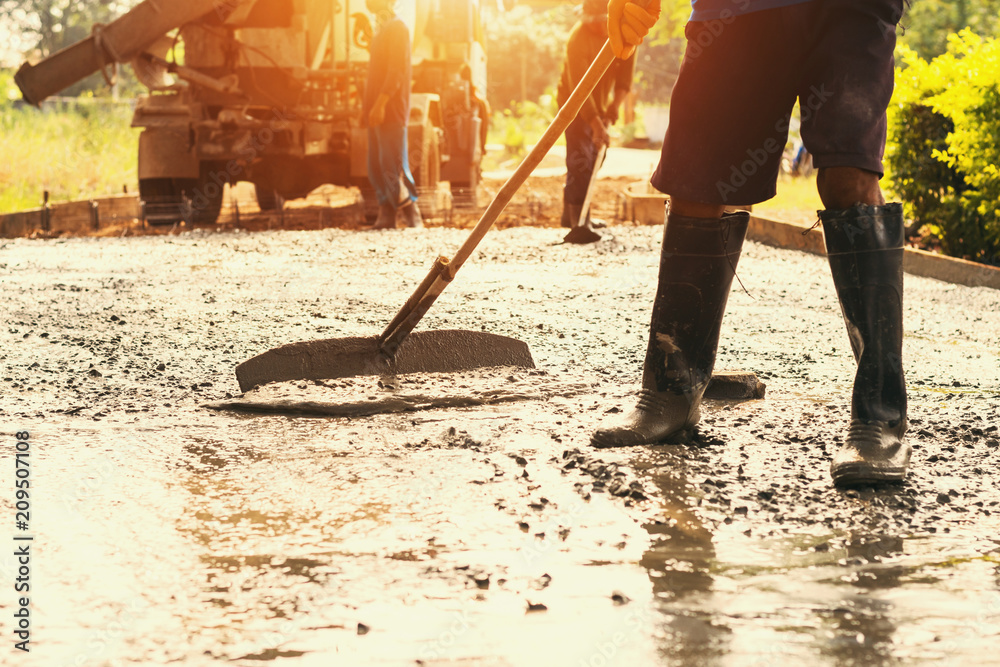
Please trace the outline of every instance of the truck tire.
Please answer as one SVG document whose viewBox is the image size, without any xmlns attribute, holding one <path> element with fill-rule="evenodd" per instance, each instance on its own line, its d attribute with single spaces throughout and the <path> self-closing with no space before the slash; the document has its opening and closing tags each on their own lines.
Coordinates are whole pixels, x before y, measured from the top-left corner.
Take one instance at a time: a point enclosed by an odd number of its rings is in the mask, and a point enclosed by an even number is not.
<svg viewBox="0 0 1000 667">
<path fill-rule="evenodd" d="M 190 207 L 191 222 L 198 224 L 215 224 L 221 212 L 224 194 L 224 188 L 230 179 L 223 163 L 204 162 L 200 163 L 200 175 L 196 182 L 195 187 L 184 193 Z"/>
</svg>

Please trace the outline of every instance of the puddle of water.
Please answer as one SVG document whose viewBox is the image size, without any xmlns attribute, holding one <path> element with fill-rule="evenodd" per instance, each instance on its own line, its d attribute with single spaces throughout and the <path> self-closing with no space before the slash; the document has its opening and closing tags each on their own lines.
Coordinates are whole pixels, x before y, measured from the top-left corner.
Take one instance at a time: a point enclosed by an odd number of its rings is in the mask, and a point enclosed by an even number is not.
<svg viewBox="0 0 1000 667">
<path fill-rule="evenodd" d="M 666 454 L 665 471 L 654 474 L 662 505 L 654 522 L 646 525 L 652 543 L 640 562 L 648 569 L 666 642 L 661 664 L 830 664 L 873 665 L 906 662 L 986 664 L 1000 637 L 1000 540 L 972 526 L 943 535 L 910 536 L 829 530 L 821 525 L 766 539 L 753 535 L 760 527 L 752 518 L 724 523 L 711 529 L 699 517 L 699 490 L 683 475 L 684 463 Z"/>
<path fill-rule="evenodd" d="M 431 411 L 420 424 L 387 417 L 358 421 L 257 417 L 203 418 L 186 427 L 132 429 L 64 424 L 57 438 L 71 445 L 45 451 L 37 467 L 38 486 L 48 491 L 38 508 L 39 560 L 36 597 L 39 648 L 60 664 L 271 662 L 300 665 L 341 664 L 407 664 L 464 659 L 470 664 L 561 665 L 658 664 L 889 664 L 901 661 L 981 663 L 1000 639 L 1000 545 L 974 529 L 917 537 L 827 530 L 822 524 L 765 537 L 752 513 L 729 523 L 715 521 L 683 458 L 666 448 L 654 453 L 653 502 L 640 526 L 618 500 L 596 492 L 585 502 L 555 466 L 535 459 L 525 467 L 489 438 L 449 436 L 445 413 Z M 530 447 L 542 433 L 528 428 L 506 440 Z M 56 431 L 39 432 L 37 442 L 54 441 Z M 545 604 L 545 611 L 528 612 L 528 603 Z M 486 420 L 482 430 L 495 432 L 496 420 Z M 543 510 L 530 508 L 544 496 Z"/>
</svg>

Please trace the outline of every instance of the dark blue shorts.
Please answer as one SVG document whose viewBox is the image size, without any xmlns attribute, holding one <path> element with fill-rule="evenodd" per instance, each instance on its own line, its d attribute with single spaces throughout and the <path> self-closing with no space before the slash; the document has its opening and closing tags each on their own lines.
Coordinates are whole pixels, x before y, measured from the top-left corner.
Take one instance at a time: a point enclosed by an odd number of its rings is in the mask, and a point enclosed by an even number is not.
<svg viewBox="0 0 1000 667">
<path fill-rule="evenodd" d="M 886 110 L 892 94 L 896 26 L 903 13 L 903 0 L 815 0 L 806 3 L 686 25 L 687 47 L 671 101 L 670 118 L 659 165 L 650 182 L 660 191 L 679 198 L 710 204 L 754 205 L 773 197 L 794 103 L 800 101 L 802 139 L 817 168 L 856 167 L 882 175 L 886 130 Z"/>
</svg>

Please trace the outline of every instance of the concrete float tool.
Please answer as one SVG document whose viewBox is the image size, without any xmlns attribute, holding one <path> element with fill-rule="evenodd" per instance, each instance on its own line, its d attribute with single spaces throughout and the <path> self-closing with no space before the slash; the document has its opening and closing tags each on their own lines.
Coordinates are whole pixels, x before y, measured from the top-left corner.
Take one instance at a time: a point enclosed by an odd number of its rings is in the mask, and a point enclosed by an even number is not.
<svg viewBox="0 0 1000 667">
<path fill-rule="evenodd" d="M 566 103 L 559 111 L 541 138 L 502 187 L 464 243 L 452 259 L 438 257 L 428 274 L 381 334 L 376 337 L 361 337 L 307 341 L 282 346 L 256 356 L 237 366 L 236 374 L 242 391 L 246 392 L 256 386 L 279 381 L 328 379 L 366 375 L 399 374 L 421 372 L 452 372 L 490 366 L 517 366 L 533 368 L 534 363 L 527 345 L 522 341 L 489 333 L 458 330 L 445 330 L 411 333 L 415 327 L 475 250 L 515 194 L 573 120 L 615 58 L 609 42 L 607 41 Z"/>
</svg>

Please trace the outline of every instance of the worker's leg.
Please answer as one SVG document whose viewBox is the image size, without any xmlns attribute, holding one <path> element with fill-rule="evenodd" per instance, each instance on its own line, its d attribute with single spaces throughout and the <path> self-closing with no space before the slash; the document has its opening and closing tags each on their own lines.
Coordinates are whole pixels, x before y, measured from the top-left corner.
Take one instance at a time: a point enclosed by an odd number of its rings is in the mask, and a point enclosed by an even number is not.
<svg viewBox="0 0 1000 667">
<path fill-rule="evenodd" d="M 397 125 L 384 123 L 375 129 L 379 139 L 377 159 L 379 177 L 384 187 L 385 202 L 397 209 L 401 201 L 400 171 L 401 165 L 400 151 L 402 150 L 402 129 Z"/>
<path fill-rule="evenodd" d="M 417 201 L 417 189 L 409 165 L 406 125 L 393 123 L 385 123 L 377 128 L 379 139 L 379 146 L 377 159 L 382 181 L 384 182 L 387 201 L 397 208 L 409 201 Z"/>
<path fill-rule="evenodd" d="M 706 204 L 702 203 L 675 197 L 671 197 L 669 210 L 676 215 L 687 217 L 697 218 L 714 219 L 721 218 L 725 210 L 725 206 L 716 204 Z"/>
<path fill-rule="evenodd" d="M 367 165 L 369 181 L 375 191 L 379 207 L 377 219 L 371 229 L 394 229 L 396 215 L 393 196 L 398 197 L 398 183 L 396 187 L 397 195 L 393 194 L 391 183 L 387 182 L 385 171 L 382 164 L 383 149 L 382 144 L 383 139 L 381 127 L 368 127 L 368 140 Z"/>
<path fill-rule="evenodd" d="M 802 138 L 818 169 L 817 186 L 826 210 L 820 212 L 832 274 L 857 365 L 851 403 L 851 420 L 842 446 L 832 459 L 831 474 L 837 484 L 900 480 L 905 476 L 911 449 L 903 440 L 906 428 L 906 391 L 902 360 L 902 325 L 904 221 L 901 204 L 886 204 L 879 186 L 886 130 L 886 111 L 893 89 L 893 56 L 896 22 L 902 14 L 903 0 L 847 0 L 820 6 L 822 33 L 817 35 L 815 55 L 807 63 L 799 98 L 803 111 Z"/>
<path fill-rule="evenodd" d="M 852 395 L 851 420 L 844 443 L 831 462 L 831 474 L 835 482 L 843 484 L 899 480 L 905 477 L 911 450 L 905 442 L 907 400 L 902 359 L 902 309 L 903 287 L 902 264 L 905 226 L 901 206 L 897 204 L 886 205 L 879 184 L 879 174 L 857 167 L 824 167 L 819 170 L 817 181 L 818 191 L 826 209 L 820 213 L 833 278 L 857 366 Z"/>
<path fill-rule="evenodd" d="M 598 150 L 593 140 L 593 131 L 588 123 L 578 116 L 566 130 L 566 163 L 567 173 L 564 194 L 562 225 L 570 228 L 570 232 L 565 236 L 564 241 L 568 243 L 591 243 L 602 240 L 602 236 L 594 230 L 581 219 L 583 206 L 586 201 L 596 163 Z"/>
<path fill-rule="evenodd" d="M 585 201 L 596 159 L 596 148 L 593 141 L 590 125 L 578 116 L 568 127 L 565 133 L 566 145 L 566 166 L 567 172 L 563 195 L 563 226 L 572 228 L 578 225 L 580 212 Z"/>
<path fill-rule="evenodd" d="M 578 116 L 568 127 L 565 133 L 566 145 L 566 165 L 567 173 L 563 196 L 564 208 L 568 206 L 575 206 L 580 207 L 584 204 L 596 160 L 597 150 L 593 140 L 590 125 Z"/>
<path fill-rule="evenodd" d="M 596 431 L 591 441 L 597 447 L 651 444 L 698 423 L 701 399 L 713 371 L 723 317 L 750 216 L 745 212 L 725 214 L 725 207 L 758 203 L 773 196 L 798 78 L 788 53 L 789 41 L 776 32 L 772 11 L 738 17 L 717 35 L 706 24 L 690 23 L 686 30 L 689 45 L 671 101 L 670 120 L 659 165 L 651 181 L 656 188 L 670 195 L 670 207 L 666 217 L 657 291 L 653 306 L 640 395 L 636 408 Z M 742 65 L 750 53 L 759 65 L 753 72 Z M 807 18 L 809 13 L 797 5 L 790 13 Z"/>
<path fill-rule="evenodd" d="M 821 215 L 830 266 L 857 366 L 852 395 L 851 421 L 843 447 L 836 453 L 830 471 L 835 482 L 844 483 L 903 480 L 910 455 L 910 446 L 902 440 L 906 429 L 906 391 L 902 360 L 903 327 L 902 323 L 904 223 L 901 204 L 861 205 L 822 211 Z"/>
<path fill-rule="evenodd" d="M 405 124 L 394 130 L 394 139 L 399 141 L 398 147 L 393 154 L 398 161 L 397 165 L 398 167 L 397 173 L 401 176 L 402 181 L 401 185 L 405 187 L 406 192 L 401 194 L 404 206 L 407 199 L 411 202 L 416 202 L 418 199 L 418 193 L 416 183 L 411 171 L 409 160 L 408 137 L 408 130 Z"/>
<path fill-rule="evenodd" d="M 376 197 L 379 204 L 390 203 L 389 193 L 384 179 L 384 175 L 381 163 L 381 158 L 380 135 L 378 128 L 369 127 L 367 133 L 368 140 L 367 161 L 367 168 L 369 181 L 375 191 Z"/>
<path fill-rule="evenodd" d="M 857 204 L 882 205 L 885 201 L 879 183 L 880 174 L 863 169 L 852 167 L 828 167 L 819 170 L 817 176 L 817 188 L 824 206 L 828 209 L 847 209 Z"/>
<path fill-rule="evenodd" d="M 743 211 L 712 218 L 684 217 L 670 210 L 666 218 L 659 271 L 657 292 L 654 300 L 641 389 L 637 407 L 620 418 L 612 420 L 592 435 L 592 445 L 599 447 L 630 446 L 657 442 L 679 431 L 694 426 L 700 418 L 700 404 L 713 370 L 722 320 L 746 231 L 749 214 Z"/>
<path fill-rule="evenodd" d="M 407 128 L 404 124 L 394 135 L 394 139 L 398 140 L 399 144 L 398 150 L 393 154 L 398 161 L 397 170 L 399 177 L 400 191 L 399 195 L 400 201 L 399 208 L 404 227 L 416 228 L 423 227 L 423 222 L 417 203 L 417 188 L 409 166 L 408 134 Z"/>
<path fill-rule="evenodd" d="M 394 207 L 394 212 L 398 210 L 405 227 L 422 227 L 422 221 L 416 204 L 417 198 L 417 189 L 409 165 L 407 138 L 407 129 L 404 124 L 392 123 L 385 123 L 378 128 L 380 139 L 378 159 L 381 176 L 386 188 L 386 198 L 390 206 Z"/>
</svg>

